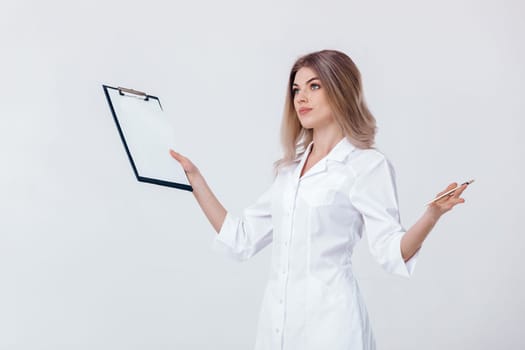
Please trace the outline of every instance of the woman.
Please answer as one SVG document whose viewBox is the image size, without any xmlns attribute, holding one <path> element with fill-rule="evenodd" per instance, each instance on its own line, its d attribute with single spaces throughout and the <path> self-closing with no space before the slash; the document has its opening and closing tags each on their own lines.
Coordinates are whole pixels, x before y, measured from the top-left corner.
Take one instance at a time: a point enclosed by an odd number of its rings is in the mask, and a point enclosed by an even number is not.
<svg viewBox="0 0 525 350">
<path fill-rule="evenodd" d="M 284 157 L 275 163 L 276 177 L 268 190 L 238 218 L 227 212 L 213 194 L 196 166 L 187 158 L 171 150 L 172 155 L 183 167 L 192 186 L 195 197 L 218 234 L 214 243 L 239 260 L 246 260 L 272 242 L 272 266 L 262 305 L 255 349 L 323 349 L 340 350 L 375 349 L 375 343 L 365 306 L 351 268 L 351 254 L 365 230 L 372 254 L 387 271 L 407 277 L 411 275 L 421 245 L 439 218 L 457 204 L 465 202 L 460 196 L 467 185 L 462 186 L 452 194 L 429 205 L 421 218 L 407 232 L 400 223 L 393 168 L 383 154 L 373 148 L 376 125 L 364 101 L 359 70 L 345 53 L 325 49 L 299 58 L 292 68 L 288 84 L 285 110 L 282 125 L 282 138 Z M 457 185 L 453 183 L 437 196 Z"/>
</svg>

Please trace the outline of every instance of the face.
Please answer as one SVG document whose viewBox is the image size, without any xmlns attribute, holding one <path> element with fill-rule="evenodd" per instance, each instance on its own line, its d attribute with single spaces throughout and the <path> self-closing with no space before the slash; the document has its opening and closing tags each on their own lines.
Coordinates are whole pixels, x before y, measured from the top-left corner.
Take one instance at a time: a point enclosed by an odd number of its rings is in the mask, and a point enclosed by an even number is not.
<svg viewBox="0 0 525 350">
<path fill-rule="evenodd" d="M 332 113 L 331 109 L 326 96 L 325 90 L 315 71 L 307 67 L 303 67 L 298 70 L 295 76 L 292 88 L 292 93 L 295 110 L 302 126 L 307 129 L 314 129 L 321 128 L 335 122 Z"/>
</svg>

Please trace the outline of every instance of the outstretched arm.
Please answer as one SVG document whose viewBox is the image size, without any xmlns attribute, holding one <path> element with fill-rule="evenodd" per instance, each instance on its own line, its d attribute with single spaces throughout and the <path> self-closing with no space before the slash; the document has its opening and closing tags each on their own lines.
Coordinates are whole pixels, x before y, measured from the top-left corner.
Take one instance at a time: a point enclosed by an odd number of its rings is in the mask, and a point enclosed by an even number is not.
<svg viewBox="0 0 525 350">
<path fill-rule="evenodd" d="M 401 241 L 401 250 L 402 256 L 405 262 L 409 260 L 420 248 L 423 242 L 426 238 L 441 216 L 445 213 L 450 210 L 456 205 L 465 201 L 465 200 L 459 197 L 468 185 L 464 184 L 452 194 L 430 204 L 422 216 L 404 235 Z M 443 191 L 436 196 L 437 197 L 449 190 L 457 187 L 457 183 L 452 183 Z"/>
<path fill-rule="evenodd" d="M 218 200 L 208 185 L 198 169 L 189 159 L 170 149 L 171 156 L 178 161 L 183 168 L 190 183 L 193 189 L 193 193 L 198 203 L 213 227 L 217 233 L 219 233 L 226 216 L 226 210 Z"/>
</svg>

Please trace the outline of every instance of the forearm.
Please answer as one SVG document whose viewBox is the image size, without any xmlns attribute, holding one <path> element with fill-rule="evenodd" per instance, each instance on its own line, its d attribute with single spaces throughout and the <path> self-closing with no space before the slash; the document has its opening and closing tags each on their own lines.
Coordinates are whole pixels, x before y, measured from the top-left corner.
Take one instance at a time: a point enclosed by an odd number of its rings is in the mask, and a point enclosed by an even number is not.
<svg viewBox="0 0 525 350">
<path fill-rule="evenodd" d="M 430 209 L 427 209 L 421 218 L 406 232 L 402 238 L 401 243 L 401 253 L 403 258 L 405 262 L 409 260 L 421 247 L 423 242 L 426 238 L 439 219 L 440 215 Z"/>
<path fill-rule="evenodd" d="M 213 227 L 217 233 L 219 233 L 226 215 L 226 210 L 215 196 L 199 171 L 187 175 L 193 189 L 193 193 L 198 203 Z"/>
</svg>

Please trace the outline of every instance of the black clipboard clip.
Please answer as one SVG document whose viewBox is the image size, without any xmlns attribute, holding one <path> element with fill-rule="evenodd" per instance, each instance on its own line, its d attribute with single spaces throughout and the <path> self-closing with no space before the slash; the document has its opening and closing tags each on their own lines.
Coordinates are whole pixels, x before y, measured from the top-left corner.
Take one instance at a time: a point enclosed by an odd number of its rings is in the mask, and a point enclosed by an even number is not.
<svg viewBox="0 0 525 350">
<path fill-rule="evenodd" d="M 118 86 L 118 91 L 121 96 L 129 96 L 138 98 L 147 101 L 149 100 L 149 96 L 145 93 L 137 90 L 127 88 L 119 87 Z"/>
<path fill-rule="evenodd" d="M 117 87 L 119 88 L 116 88 L 121 96 L 127 96 L 137 98 L 147 102 L 150 100 L 150 97 L 155 99 L 159 103 L 159 107 L 163 110 L 163 108 L 161 104 L 159 99 L 157 97 L 151 96 L 147 94 L 144 92 L 128 88 L 121 87 Z"/>
</svg>

